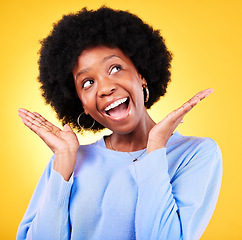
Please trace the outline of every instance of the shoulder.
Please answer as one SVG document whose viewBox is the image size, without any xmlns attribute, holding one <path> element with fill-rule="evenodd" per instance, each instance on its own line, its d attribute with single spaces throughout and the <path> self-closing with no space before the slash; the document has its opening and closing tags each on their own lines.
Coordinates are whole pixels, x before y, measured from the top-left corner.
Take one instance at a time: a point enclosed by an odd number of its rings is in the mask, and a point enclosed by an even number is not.
<svg viewBox="0 0 242 240">
<path fill-rule="evenodd" d="M 204 156 L 204 157 L 208 156 L 213 157 L 213 158 L 214 159 L 221 159 L 221 151 L 218 145 L 213 139 L 206 137 L 199 137 L 189 136 L 184 138 L 191 144 L 190 147 L 193 153 L 199 156 Z"/>
<path fill-rule="evenodd" d="M 212 167 L 216 168 L 217 167 L 222 168 L 222 156 L 221 151 L 218 145 L 214 140 L 210 138 L 204 137 L 184 136 L 177 132 L 176 132 L 167 147 L 167 152 L 170 163 L 170 166 L 175 165 L 180 169 L 185 167 L 185 168 L 193 166 L 201 167 L 202 168 L 206 166 L 206 168 Z"/>
<path fill-rule="evenodd" d="M 77 155 L 84 155 L 89 154 L 87 155 L 95 153 L 96 151 L 100 151 L 100 148 L 102 148 L 104 143 L 104 142 L 103 138 L 100 139 L 92 143 L 88 144 L 83 144 L 79 146 Z"/>
<path fill-rule="evenodd" d="M 177 131 L 171 138 L 169 142 L 168 143 L 168 147 L 170 147 L 172 149 L 180 148 L 184 150 L 186 150 L 198 152 L 220 152 L 220 149 L 218 145 L 213 139 L 206 137 L 185 136 L 178 133 Z"/>
</svg>

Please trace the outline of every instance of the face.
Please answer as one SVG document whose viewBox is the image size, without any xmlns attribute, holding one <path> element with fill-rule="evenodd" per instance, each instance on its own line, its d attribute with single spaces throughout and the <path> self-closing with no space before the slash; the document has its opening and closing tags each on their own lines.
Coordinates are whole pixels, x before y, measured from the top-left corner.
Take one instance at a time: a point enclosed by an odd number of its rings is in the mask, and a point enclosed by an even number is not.
<svg viewBox="0 0 242 240">
<path fill-rule="evenodd" d="M 138 127 L 140 121 L 144 120 L 147 113 L 144 104 L 144 99 L 142 87 L 142 84 L 146 84 L 146 82 L 137 71 L 131 60 L 118 48 L 99 47 L 95 47 L 82 52 L 77 61 L 73 70 L 73 74 L 75 81 L 75 85 L 77 93 L 81 101 L 86 114 L 90 114 L 94 119 L 104 126 L 110 129 L 114 132 L 125 134 L 131 132 Z"/>
</svg>

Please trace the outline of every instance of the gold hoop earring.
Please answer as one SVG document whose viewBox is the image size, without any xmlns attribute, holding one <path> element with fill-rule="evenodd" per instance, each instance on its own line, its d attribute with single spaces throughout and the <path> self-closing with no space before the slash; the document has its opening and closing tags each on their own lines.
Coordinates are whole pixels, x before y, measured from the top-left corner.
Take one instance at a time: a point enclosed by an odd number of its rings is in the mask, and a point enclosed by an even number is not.
<svg viewBox="0 0 242 240">
<path fill-rule="evenodd" d="M 88 128 L 84 128 L 86 127 L 81 126 L 79 120 L 80 122 L 80 118 L 84 113 L 84 112 L 80 114 L 77 119 L 77 123 L 79 126 L 81 128 L 85 130 L 93 129 L 91 128 L 94 126 L 95 122 L 94 118 L 93 121 L 92 125 Z"/>
<path fill-rule="evenodd" d="M 149 98 L 149 92 L 148 88 L 146 84 L 143 84 L 142 86 L 145 91 L 145 98 L 144 102 L 148 102 Z"/>
</svg>

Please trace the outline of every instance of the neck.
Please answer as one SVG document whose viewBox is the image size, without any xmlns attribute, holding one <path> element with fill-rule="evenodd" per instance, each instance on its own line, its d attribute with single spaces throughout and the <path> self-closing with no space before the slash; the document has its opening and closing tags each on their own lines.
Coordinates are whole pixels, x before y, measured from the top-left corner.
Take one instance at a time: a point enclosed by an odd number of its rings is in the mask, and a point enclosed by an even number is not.
<svg viewBox="0 0 242 240">
<path fill-rule="evenodd" d="M 144 149 L 147 147 L 148 138 L 150 130 L 152 129 L 155 124 L 155 123 L 150 117 L 147 112 L 144 118 L 144 120 L 140 122 L 136 128 L 131 132 L 126 134 L 122 134 L 113 132 L 113 133 L 110 137 L 109 141 L 107 141 L 109 139 L 105 139 L 107 148 L 118 150 L 116 151 L 129 152 L 136 151 Z M 110 142 L 111 140 L 111 144 L 110 146 Z"/>
</svg>

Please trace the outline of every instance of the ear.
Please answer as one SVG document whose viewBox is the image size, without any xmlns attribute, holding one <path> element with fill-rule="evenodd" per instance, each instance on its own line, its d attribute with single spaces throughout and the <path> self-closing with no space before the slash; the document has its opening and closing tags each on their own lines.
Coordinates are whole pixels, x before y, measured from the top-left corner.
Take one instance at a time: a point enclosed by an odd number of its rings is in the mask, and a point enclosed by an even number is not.
<svg viewBox="0 0 242 240">
<path fill-rule="evenodd" d="M 139 78 L 142 86 L 143 85 L 147 85 L 147 82 L 145 78 L 139 73 Z"/>
<path fill-rule="evenodd" d="M 87 110 L 85 109 L 83 105 L 82 106 L 86 115 L 88 115 L 89 114 Z"/>
</svg>

